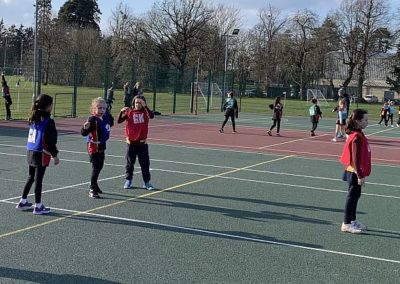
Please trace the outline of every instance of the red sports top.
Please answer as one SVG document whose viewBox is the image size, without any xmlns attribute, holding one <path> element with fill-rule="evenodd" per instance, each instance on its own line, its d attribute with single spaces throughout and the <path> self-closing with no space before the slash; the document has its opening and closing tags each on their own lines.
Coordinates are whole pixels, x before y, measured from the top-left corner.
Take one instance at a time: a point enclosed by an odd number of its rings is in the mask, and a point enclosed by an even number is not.
<svg viewBox="0 0 400 284">
<path fill-rule="evenodd" d="M 348 137 L 341 156 L 340 161 L 347 168 L 353 169 L 357 174 L 358 178 L 363 178 L 370 175 L 371 171 L 371 151 L 369 146 L 368 141 L 362 131 L 353 131 Z"/>
<path fill-rule="evenodd" d="M 142 143 L 146 142 L 147 137 L 148 133 L 148 127 L 150 116 L 146 107 L 141 110 L 130 109 L 126 111 L 126 122 L 125 131 L 126 139 L 128 144 L 132 143 Z"/>
</svg>

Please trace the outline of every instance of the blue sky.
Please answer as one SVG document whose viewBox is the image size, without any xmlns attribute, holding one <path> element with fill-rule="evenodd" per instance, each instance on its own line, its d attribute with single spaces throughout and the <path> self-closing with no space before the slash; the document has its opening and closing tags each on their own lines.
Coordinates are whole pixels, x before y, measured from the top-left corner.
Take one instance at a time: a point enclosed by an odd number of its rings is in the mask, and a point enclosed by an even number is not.
<svg viewBox="0 0 400 284">
<path fill-rule="evenodd" d="M 214 3 L 222 3 L 240 9 L 242 17 L 243 27 L 252 27 L 257 21 L 257 14 L 259 9 L 267 7 L 269 4 L 281 10 L 283 14 L 289 14 L 295 11 L 307 8 L 315 12 L 323 19 L 330 10 L 336 9 L 340 6 L 341 0 L 251 0 L 213 0 Z M 4 22 L 7 27 L 13 24 L 17 25 L 34 26 L 34 6 L 35 0 L 0 0 L 0 18 L 4 18 Z M 112 10 L 115 10 L 119 3 L 127 4 L 135 15 L 144 13 L 150 9 L 155 1 L 151 0 L 98 0 L 99 7 L 102 13 L 100 26 L 103 32 L 106 30 Z M 57 14 L 59 9 L 67 0 L 52 0 L 53 11 Z M 387 0 L 392 11 L 399 11 L 400 5 L 400 1 L 396 0 Z"/>
</svg>

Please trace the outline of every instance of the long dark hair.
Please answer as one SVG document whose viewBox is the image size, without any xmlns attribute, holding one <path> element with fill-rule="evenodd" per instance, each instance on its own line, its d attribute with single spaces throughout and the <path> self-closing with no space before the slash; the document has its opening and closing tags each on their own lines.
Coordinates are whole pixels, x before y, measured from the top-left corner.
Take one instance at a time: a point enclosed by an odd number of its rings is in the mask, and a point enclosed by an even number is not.
<svg viewBox="0 0 400 284">
<path fill-rule="evenodd" d="M 360 130 L 357 121 L 363 119 L 364 115 L 368 113 L 367 110 L 363 109 L 354 109 L 351 114 L 349 118 L 346 127 L 346 131 L 345 129 L 346 134 L 350 134 L 352 131 L 356 130 Z"/>
<path fill-rule="evenodd" d="M 281 97 L 277 96 L 279 97 L 276 97 L 274 104 L 275 107 L 278 103 L 281 104 Z"/>
<path fill-rule="evenodd" d="M 53 103 L 53 99 L 50 95 L 43 94 L 36 98 L 36 99 L 32 106 L 31 110 L 31 114 L 29 118 L 29 124 L 41 122 L 42 117 L 46 117 L 50 116 L 50 113 L 45 110 Z"/>
</svg>

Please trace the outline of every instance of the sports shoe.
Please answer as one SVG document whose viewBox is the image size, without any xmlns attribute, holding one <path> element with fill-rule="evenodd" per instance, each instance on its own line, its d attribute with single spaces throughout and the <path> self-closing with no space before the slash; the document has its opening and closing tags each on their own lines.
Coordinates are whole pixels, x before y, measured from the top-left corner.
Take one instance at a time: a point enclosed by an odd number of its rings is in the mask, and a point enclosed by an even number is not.
<svg viewBox="0 0 400 284">
<path fill-rule="evenodd" d="M 341 133 L 340 132 L 337 136 L 337 138 L 343 138 L 343 134 Z"/>
<path fill-rule="evenodd" d="M 224 131 L 222 127 L 219 131 L 221 133 L 225 132 Z"/>
<path fill-rule="evenodd" d="M 92 189 L 89 191 L 89 197 L 97 199 L 101 197 L 100 196 L 99 193 L 95 191 Z"/>
<path fill-rule="evenodd" d="M 16 207 L 17 210 L 23 211 L 31 209 L 33 204 L 28 202 L 25 203 L 19 202 Z"/>
<path fill-rule="evenodd" d="M 266 133 L 270 136 L 272 136 L 272 132 L 270 130 Z"/>
<path fill-rule="evenodd" d="M 396 124 L 397 127 L 400 127 L 400 124 Z"/>
<path fill-rule="evenodd" d="M 146 182 L 143 187 L 148 190 L 153 190 L 153 187 L 150 181 L 148 182 Z"/>
<path fill-rule="evenodd" d="M 100 194 L 104 193 L 102 191 L 98 186 L 96 187 L 90 185 L 88 186 L 90 190 L 95 189 L 96 192 Z"/>
<path fill-rule="evenodd" d="M 43 205 L 40 207 L 36 207 L 36 206 L 34 207 L 33 214 L 37 215 L 41 215 L 50 213 L 50 208 L 48 208 Z"/>
<path fill-rule="evenodd" d="M 337 142 L 337 140 L 338 139 L 334 138 L 330 141 Z"/>
<path fill-rule="evenodd" d="M 313 131 L 311 131 L 311 136 L 315 136 L 315 132 Z"/>
<path fill-rule="evenodd" d="M 364 231 L 368 229 L 368 227 L 360 222 L 356 220 L 354 221 L 352 221 L 351 224 L 355 227 L 359 229 Z"/>
<path fill-rule="evenodd" d="M 132 180 L 126 180 L 123 187 L 124 189 L 128 189 L 132 188 Z"/>
<path fill-rule="evenodd" d="M 280 133 L 275 134 L 278 136 L 281 136 Z"/>
<path fill-rule="evenodd" d="M 235 131 L 234 129 L 232 133 L 237 133 L 236 129 Z"/>
<path fill-rule="evenodd" d="M 355 234 L 359 234 L 362 233 L 362 230 L 356 227 L 353 223 L 349 224 L 346 224 L 342 223 L 341 230 L 343 232 L 347 232 Z"/>
</svg>

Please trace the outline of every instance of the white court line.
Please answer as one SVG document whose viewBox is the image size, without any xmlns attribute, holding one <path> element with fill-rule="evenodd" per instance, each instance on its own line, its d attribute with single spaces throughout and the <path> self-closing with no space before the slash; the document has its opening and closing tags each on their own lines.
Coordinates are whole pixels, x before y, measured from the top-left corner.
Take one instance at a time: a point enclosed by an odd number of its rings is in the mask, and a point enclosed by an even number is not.
<svg viewBox="0 0 400 284">
<path fill-rule="evenodd" d="M 71 185 L 60 187 L 53 189 L 42 191 L 42 194 L 51 192 L 55 192 L 61 190 L 77 187 L 90 184 L 90 180 L 89 182 L 85 182 L 72 185 Z M 97 181 L 104 181 L 124 177 L 125 175 L 126 174 L 122 175 L 111 177 L 100 179 Z M 4 202 L 13 200 L 22 198 L 21 197 L 21 195 L 20 195 L 16 197 L 7 198 L 7 199 L 0 200 L 0 202 Z M 27 196 L 34 196 L 34 193 L 32 193 Z"/>
<path fill-rule="evenodd" d="M 240 178 L 229 176 L 230 177 L 222 176 L 218 176 L 217 178 L 242 181 L 263 184 L 270 184 L 274 185 L 291 187 L 298 188 L 312 189 L 313 190 L 331 192 L 338 192 L 343 194 L 347 194 L 347 191 L 343 190 L 325 188 L 321 187 L 306 186 L 297 184 L 292 184 L 276 182 L 256 180 L 252 179 Z M 195 175 L 209 177 L 214 175 L 203 174 L 190 172 L 160 169 L 154 169 L 152 170 L 158 171 L 176 173 Z M 362 194 L 366 196 L 380 197 L 384 198 L 395 199 L 400 199 L 400 196 L 394 196 L 378 194 L 371 193 L 367 193 L 363 192 Z"/>
<path fill-rule="evenodd" d="M 248 171 L 264 173 L 268 173 L 278 175 L 292 176 L 296 177 L 325 180 L 341 181 L 341 179 L 325 177 L 317 176 L 319 177 L 299 174 L 295 174 L 282 172 L 276 172 L 264 170 L 248 169 L 243 170 Z M 213 165 L 211 164 L 205 164 L 186 162 L 182 162 L 166 160 L 155 159 L 151 159 L 151 161 L 178 164 L 205 167 L 209 168 L 230 169 L 239 169 L 235 167 Z M 366 184 L 381 186 L 386 187 L 392 187 L 399 188 L 400 185 L 384 184 L 382 183 L 366 182 Z M 61 161 L 65 161 L 69 162 L 90 164 L 90 161 L 74 160 L 64 159 L 60 159 Z M 25 157 L 27 155 L 4 153 L 0 152 L 0 155 L 17 156 L 21 157 Z M 107 166 L 122 167 L 126 165 L 109 163 L 105 163 L 104 165 Z M 67 152 L 74 153 L 85 154 L 84 152 L 70 151 L 65 151 Z M 161 169 L 156 169 L 152 167 L 151 170 L 157 170 L 161 171 Z M 125 156 L 115 156 L 113 157 L 122 158 Z M 195 174 L 192 172 L 182 172 L 184 173 Z M 112 155 L 106 155 L 109 156 L 114 156 Z M 296 156 L 292 158 L 297 158 Z"/>
<path fill-rule="evenodd" d="M 214 236 L 230 238 L 234 239 L 239 240 L 251 241 L 260 243 L 267 244 L 277 245 L 286 247 L 306 250 L 320 252 L 330 254 L 341 255 L 358 258 L 378 261 L 392 263 L 400 264 L 400 260 L 396 260 L 365 255 L 343 252 L 339 251 L 316 248 L 310 246 L 298 245 L 282 242 L 265 240 L 257 238 L 247 237 L 232 234 L 222 233 L 215 231 L 175 225 L 168 224 L 156 222 L 147 221 L 136 219 L 126 218 L 88 212 L 64 209 L 60 208 L 56 208 L 52 207 L 52 209 L 66 212 L 76 214 L 69 217 L 73 218 L 80 215 L 85 215 L 104 218 L 114 220 L 129 222 L 143 224 L 172 229 L 176 229 L 180 230 L 185 231 Z"/>
<path fill-rule="evenodd" d="M 295 142 L 308 140 L 309 141 L 313 141 L 311 140 L 316 139 L 317 136 L 313 136 L 315 137 L 308 137 L 297 139 L 292 140 L 284 142 L 273 144 L 265 146 L 259 147 L 259 149 L 265 149 L 271 147 L 280 146 L 286 144 L 294 143 Z M 330 134 L 321 134 L 323 135 L 319 135 L 318 137 L 327 136 Z"/>
</svg>

